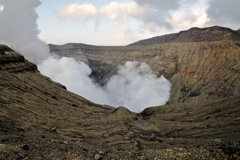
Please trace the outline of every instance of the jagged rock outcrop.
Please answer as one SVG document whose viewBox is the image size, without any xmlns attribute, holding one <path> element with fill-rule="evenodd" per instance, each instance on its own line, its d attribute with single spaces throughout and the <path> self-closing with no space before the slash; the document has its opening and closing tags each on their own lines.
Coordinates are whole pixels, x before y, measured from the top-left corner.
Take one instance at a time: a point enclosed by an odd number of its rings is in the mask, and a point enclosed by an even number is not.
<svg viewBox="0 0 240 160">
<path fill-rule="evenodd" d="M 37 71 L 37 66 L 34 64 L 26 60 L 25 59 L 22 55 L 18 54 L 14 51 L 8 47 L 0 44 L 0 68 L 10 72 L 14 72 L 29 71 Z"/>
<path fill-rule="evenodd" d="M 161 44 L 166 43 L 176 43 L 203 42 L 218 41 L 227 40 L 236 41 L 240 41 L 240 35 L 239 30 L 235 31 L 229 28 L 222 27 L 218 26 L 212 26 L 214 27 L 200 28 L 195 27 L 188 30 L 179 32 L 180 33 L 176 33 L 160 36 L 138 41 L 134 43 L 130 44 L 130 46 L 143 45 Z"/>
<path fill-rule="evenodd" d="M 238 29 L 237 32 L 240 36 L 240 29 Z"/>
</svg>

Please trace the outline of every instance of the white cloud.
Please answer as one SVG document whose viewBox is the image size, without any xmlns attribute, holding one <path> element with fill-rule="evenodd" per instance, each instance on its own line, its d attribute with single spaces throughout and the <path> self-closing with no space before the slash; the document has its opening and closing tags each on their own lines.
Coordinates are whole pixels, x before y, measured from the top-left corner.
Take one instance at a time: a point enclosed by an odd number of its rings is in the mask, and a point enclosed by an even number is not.
<svg viewBox="0 0 240 160">
<path fill-rule="evenodd" d="M 190 0 L 152 0 L 148 1 L 144 0 L 134 0 L 127 2 L 112 2 L 101 7 L 97 7 L 92 4 L 71 4 L 61 9 L 57 12 L 58 17 L 63 20 L 70 19 L 75 19 L 76 25 L 87 28 L 86 34 L 79 31 L 80 36 L 74 41 L 92 44 L 117 45 L 126 45 L 135 41 L 163 34 L 166 34 L 188 29 L 192 27 L 205 27 L 213 25 L 218 25 L 238 29 L 240 25 L 239 17 L 240 11 L 238 7 L 240 4 L 240 0 L 233 0 L 230 2 L 223 0 L 198 0 L 194 1 Z M 86 37 L 95 37 L 91 40 L 87 39 Z M 101 40 L 104 35 L 105 41 Z M 64 24 L 64 21 L 60 22 Z M 87 33 L 90 36 L 86 36 Z M 94 35 L 100 35 L 98 37 Z"/>
<path fill-rule="evenodd" d="M 149 37 L 141 33 L 147 33 L 148 31 L 153 32 L 163 33 L 171 25 L 163 19 L 159 18 L 159 15 L 162 16 L 162 15 L 150 6 L 146 5 L 143 6 L 134 1 L 132 2 L 126 2 L 122 3 L 116 2 L 112 2 L 106 5 L 101 8 L 97 8 L 90 4 L 71 4 L 57 11 L 57 16 L 61 19 L 80 19 L 84 20 L 82 24 L 86 24 L 86 20 L 95 20 L 96 26 L 98 27 L 98 31 L 102 31 L 109 27 L 115 28 L 116 32 L 115 38 L 121 37 L 122 42 L 124 38 L 125 44 L 131 43 L 139 39 L 133 38 L 134 37 L 138 37 L 145 38 Z M 125 39 L 132 39 L 133 41 L 127 40 Z M 122 44 L 121 42 L 117 45 Z M 147 35 L 152 35 L 151 33 Z"/>
<path fill-rule="evenodd" d="M 101 9 L 97 9 L 96 7 L 91 4 L 71 4 L 57 11 L 57 15 L 60 19 L 79 18 L 96 18 L 99 16 L 105 16 L 111 21 L 123 21 L 130 17 L 136 17 L 140 15 L 144 14 L 144 9 L 141 7 L 135 2 L 127 2 L 123 3 L 115 2 L 111 2 L 111 3 L 107 5 L 102 7 Z"/>
<path fill-rule="evenodd" d="M 230 27 L 234 29 L 239 29 L 240 23 L 239 18 L 240 20 L 240 8 L 239 10 L 240 4 L 240 0 L 233 0 L 229 1 L 223 0 L 208 0 L 209 2 L 208 1 L 209 6 L 207 10 L 207 13 L 210 19 L 209 25 L 224 25 Z"/>
<path fill-rule="evenodd" d="M 150 29 L 152 32 L 157 31 L 159 27 L 164 27 L 169 30 L 179 29 L 177 30 L 187 29 L 191 27 L 205 27 L 211 25 L 217 25 L 229 27 L 234 29 L 238 29 L 240 25 L 239 17 L 240 13 L 240 9 L 239 8 L 240 4 L 240 0 L 233 0 L 229 1 L 223 0 L 194 0 L 196 1 L 188 0 L 152 0 L 148 1 L 142 0 L 134 0 L 140 7 L 149 8 L 147 14 L 146 14 L 140 19 L 144 21 L 145 29 Z"/>
<path fill-rule="evenodd" d="M 0 11 L 3 11 L 4 7 L 3 5 L 0 5 Z"/>
<path fill-rule="evenodd" d="M 182 4 L 182 0 L 160 0 L 162 1 L 158 0 L 147 0 L 149 1 L 143 0 L 133 0 L 136 2 L 140 5 L 142 6 L 146 6 L 150 8 L 152 8 L 158 10 L 163 13 L 170 10 L 174 10 L 178 8 L 180 4 L 181 2 Z"/>
<path fill-rule="evenodd" d="M 82 18 L 86 20 L 91 19 L 95 19 L 97 24 L 97 20 L 101 24 L 105 16 L 109 21 L 109 22 L 113 22 L 114 26 L 129 25 L 129 21 L 132 20 L 136 21 L 138 23 L 135 28 L 136 33 L 140 30 L 145 31 L 155 32 L 159 32 L 169 30 L 176 28 L 186 29 L 195 26 L 201 27 L 205 25 L 209 20 L 206 10 L 207 8 L 208 0 L 199 0 L 193 2 L 189 0 L 178 0 L 158 1 L 154 0 L 150 1 L 134 0 L 136 1 L 122 3 L 116 2 L 112 2 L 107 5 L 103 6 L 102 8 L 98 9 L 91 4 L 71 4 L 58 11 L 57 14 L 60 19 L 78 18 Z"/>
<path fill-rule="evenodd" d="M 177 28 L 181 29 L 185 29 L 190 28 L 194 26 L 200 27 L 204 27 L 210 20 L 206 11 L 208 6 L 207 1 L 208 0 L 202 0 L 197 2 L 194 4 L 189 5 L 191 6 L 182 5 L 179 9 L 172 12 L 171 15 L 170 19 L 168 20 L 171 25 Z"/>
<path fill-rule="evenodd" d="M 130 17 L 135 18 L 144 14 L 145 13 L 145 9 L 139 6 L 137 3 L 133 2 L 120 3 L 118 2 L 111 2 L 110 4 L 103 7 L 99 10 L 100 12 L 101 13 L 107 16 L 109 20 L 118 21 L 123 21 Z"/>
<path fill-rule="evenodd" d="M 91 4 L 84 4 L 80 5 L 76 3 L 75 4 L 71 4 L 58 11 L 57 10 L 57 14 L 60 19 L 75 18 L 90 18 L 96 16 L 97 16 L 97 9 Z"/>
</svg>

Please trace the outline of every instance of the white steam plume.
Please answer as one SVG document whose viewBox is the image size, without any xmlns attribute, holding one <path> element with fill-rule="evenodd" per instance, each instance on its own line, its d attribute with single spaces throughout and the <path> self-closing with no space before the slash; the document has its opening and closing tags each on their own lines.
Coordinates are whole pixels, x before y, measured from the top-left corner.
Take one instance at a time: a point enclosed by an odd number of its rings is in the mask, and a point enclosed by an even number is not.
<svg viewBox="0 0 240 160">
<path fill-rule="evenodd" d="M 1 4 L 0 7 L 0 13 L 4 8 Z"/>
<path fill-rule="evenodd" d="M 0 5 L 2 9 L 0 13 L 0 41 L 10 45 L 10 47 L 24 55 L 26 59 L 38 64 L 38 68 L 43 74 L 48 76 L 54 80 L 59 82 L 66 86 L 69 90 L 85 97 L 94 102 L 102 104 L 107 104 L 115 106 L 124 106 L 130 109 L 130 110 L 138 112 L 149 106 L 163 105 L 167 102 L 170 95 L 171 84 L 163 77 L 158 78 L 157 76 L 153 74 L 149 66 L 145 63 L 140 64 L 137 62 L 128 62 L 123 66 L 119 67 L 118 74 L 112 77 L 107 83 L 105 87 L 101 87 L 94 83 L 89 77 L 91 70 L 84 62 L 78 62 L 72 58 L 63 57 L 58 59 L 50 56 L 49 49 L 45 42 L 39 40 L 36 20 L 38 17 L 35 10 L 36 7 L 41 4 L 39 0 L 23 0 L 19 1 L 13 0 L 1 0 Z"/>
<path fill-rule="evenodd" d="M 43 74 L 48 76 L 55 81 L 59 82 L 67 86 L 69 90 L 77 94 L 81 95 L 90 100 L 96 103 L 104 104 L 108 104 L 116 107 L 120 106 L 124 106 L 133 111 L 138 112 L 142 111 L 144 108 L 152 106 L 163 105 L 168 101 L 170 94 L 171 85 L 169 81 L 162 76 L 159 78 L 153 74 L 151 68 L 146 63 L 130 62 L 126 62 L 125 65 L 119 67 L 118 74 L 114 76 L 107 82 L 106 86 L 102 88 L 98 85 L 93 83 L 89 76 L 91 74 L 91 70 L 85 63 L 81 62 L 77 63 L 73 58 L 66 58 L 64 57 L 59 60 L 55 59 L 49 59 L 44 61 L 39 67 L 40 70 Z"/>
<path fill-rule="evenodd" d="M 49 49 L 45 42 L 41 41 L 38 37 L 39 32 L 36 21 L 38 17 L 37 13 L 34 9 L 42 3 L 38 0 L 1 0 L 0 3 L 2 10 L 0 13 L 0 35 L 1 43 L 9 44 L 11 48 L 19 52 L 23 55 L 29 60 L 35 63 L 39 64 L 43 60 L 49 58 Z"/>
<path fill-rule="evenodd" d="M 112 77 L 108 82 L 106 86 L 106 92 L 108 96 L 109 100 L 109 104 L 111 104 L 114 106 L 118 106 L 122 105 L 133 111 L 139 112 L 147 107 L 161 105 L 165 105 L 168 100 L 170 96 L 170 92 L 171 86 L 170 82 L 162 76 L 160 78 L 153 74 L 150 66 L 145 63 L 131 62 L 127 61 L 124 66 L 119 66 L 118 74 Z"/>
<path fill-rule="evenodd" d="M 91 73 L 91 69 L 86 64 L 82 62 L 78 62 L 74 59 L 72 58 L 68 58 L 64 57 L 58 60 L 51 57 L 43 62 L 42 64 L 38 65 L 38 67 L 42 74 L 43 74 L 49 77 L 53 80 L 58 82 L 66 86 L 68 90 L 69 90 L 86 98 L 93 101 L 93 102 L 102 104 L 107 101 L 104 91 L 98 86 L 93 83 L 89 76 Z"/>
</svg>

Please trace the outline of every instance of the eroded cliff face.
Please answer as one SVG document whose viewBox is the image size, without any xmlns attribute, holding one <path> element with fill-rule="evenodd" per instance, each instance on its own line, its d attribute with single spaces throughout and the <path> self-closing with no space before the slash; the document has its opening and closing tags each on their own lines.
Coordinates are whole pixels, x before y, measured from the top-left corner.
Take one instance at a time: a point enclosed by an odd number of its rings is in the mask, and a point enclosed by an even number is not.
<svg viewBox="0 0 240 160">
<path fill-rule="evenodd" d="M 201 43 L 191 44 L 191 46 L 186 47 L 185 50 L 178 52 L 178 67 L 177 71 L 171 79 L 171 82 L 175 85 L 172 89 L 172 94 L 170 102 L 176 103 L 183 102 L 190 102 L 207 101 L 215 99 L 223 98 L 235 95 L 239 95 L 240 93 L 239 79 L 240 67 L 239 60 L 240 62 L 240 54 L 239 42 L 228 42 L 222 41 L 224 42 Z"/>
<path fill-rule="evenodd" d="M 118 64 L 123 64 L 127 61 L 134 61 L 145 62 L 150 65 L 155 74 L 158 76 L 164 75 L 173 85 L 171 92 L 171 97 L 169 101 L 170 104 L 175 103 L 193 102 L 197 103 L 200 101 L 207 101 L 215 99 L 223 98 L 240 94 L 240 80 L 239 76 L 240 70 L 240 42 L 236 41 L 219 41 L 215 42 L 183 43 L 169 43 L 156 45 L 142 46 L 110 47 L 102 47 L 79 44 L 67 44 L 62 46 L 50 45 L 51 51 L 63 56 L 72 57 L 78 60 L 83 61 L 88 64 L 93 71 L 92 75 L 98 83 L 103 84 L 113 75 L 116 73 Z"/>
<path fill-rule="evenodd" d="M 34 64 L 26 60 L 25 59 L 22 55 L 18 54 L 14 51 L 8 47 L 0 44 L 0 53 L 1 57 L 0 62 L 1 65 L 0 68 L 7 71 L 12 72 L 30 71 L 37 71 L 37 66 Z"/>
</svg>

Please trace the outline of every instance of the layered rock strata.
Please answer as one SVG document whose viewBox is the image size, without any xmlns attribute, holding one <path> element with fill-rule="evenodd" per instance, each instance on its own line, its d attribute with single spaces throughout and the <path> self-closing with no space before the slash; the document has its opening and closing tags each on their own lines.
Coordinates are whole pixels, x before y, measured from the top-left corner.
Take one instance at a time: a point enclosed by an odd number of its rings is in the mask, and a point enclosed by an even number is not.
<svg viewBox="0 0 240 160">
<path fill-rule="evenodd" d="M 0 49 L 1 47 L 0 54 L 1 57 L 0 60 L 1 69 L 11 72 L 31 71 L 37 71 L 37 66 L 34 64 L 26 60 L 25 59 L 22 55 L 18 54 L 14 51 L 6 46 L 0 44 Z"/>
</svg>

